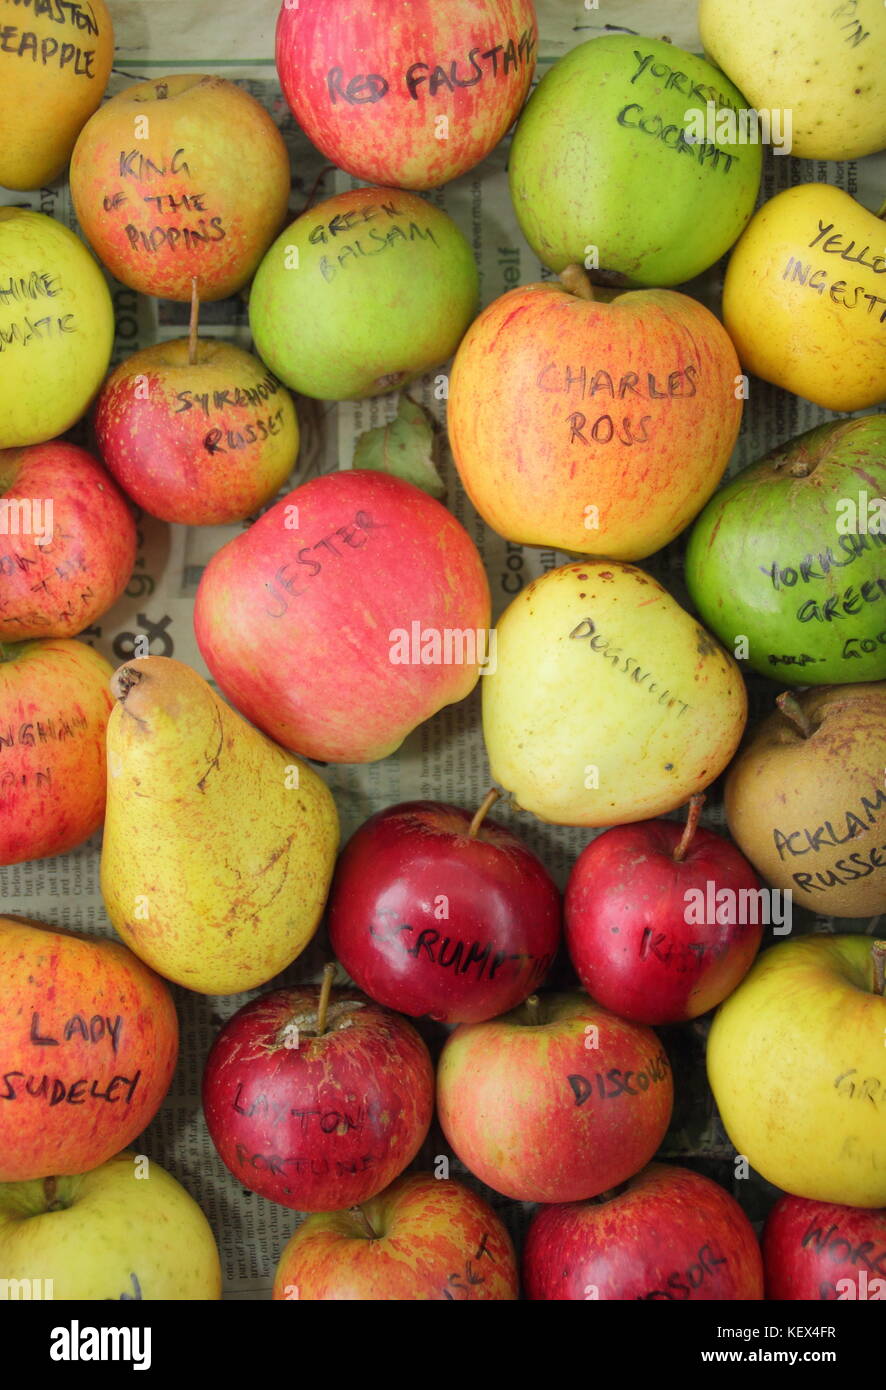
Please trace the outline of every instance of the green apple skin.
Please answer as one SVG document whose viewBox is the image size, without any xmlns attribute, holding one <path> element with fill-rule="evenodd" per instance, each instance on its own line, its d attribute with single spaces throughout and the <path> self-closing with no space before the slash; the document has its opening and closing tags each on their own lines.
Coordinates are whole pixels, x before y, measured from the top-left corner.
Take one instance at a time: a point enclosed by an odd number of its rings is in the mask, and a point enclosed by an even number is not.
<svg viewBox="0 0 886 1390">
<path fill-rule="evenodd" d="M 86 246 L 62 224 L 47 215 L 11 207 L 0 208 L 0 449 L 42 443 L 63 433 L 84 414 L 107 372 L 114 336 L 112 299 L 102 272 Z"/>
<path fill-rule="evenodd" d="M 886 501 L 886 415 L 828 422 L 789 441 L 741 472 L 711 499 L 694 524 L 686 552 L 686 585 L 703 622 L 734 652 L 737 638 L 747 637 L 749 663 L 754 669 L 778 682 L 799 685 L 841 684 L 880 680 L 886 676 Z"/>
<path fill-rule="evenodd" d="M 138 1177 L 139 1161 L 134 1152 L 125 1151 L 83 1175 L 0 1184 L 0 1278 L 51 1281 L 54 1300 L 125 1300 L 213 1301 L 221 1297 L 221 1267 L 215 1239 L 201 1208 L 175 1179 L 155 1162 L 146 1163 L 147 1176 Z"/>
<path fill-rule="evenodd" d="M 249 300 L 250 325 L 258 355 L 287 386 L 303 395 L 325 400 L 361 399 L 394 391 L 451 356 L 477 310 L 479 287 L 477 268 L 468 242 L 448 215 L 415 194 L 390 189 L 360 188 L 332 197 L 304 214 L 286 229 L 268 251 L 256 274 Z"/>
<path fill-rule="evenodd" d="M 590 39 L 559 60 L 544 77 L 526 105 L 514 136 L 509 165 L 510 189 L 517 217 L 527 241 L 545 265 L 558 272 L 571 263 L 587 264 L 588 247 L 596 247 L 600 279 L 620 284 L 663 287 L 683 283 L 710 267 L 735 241 L 752 215 L 761 177 L 762 146 L 718 141 L 715 146 L 686 142 L 687 110 L 706 112 L 707 99 L 739 111 L 748 106 L 743 96 L 723 74 L 702 59 L 662 41 L 621 34 Z"/>
</svg>

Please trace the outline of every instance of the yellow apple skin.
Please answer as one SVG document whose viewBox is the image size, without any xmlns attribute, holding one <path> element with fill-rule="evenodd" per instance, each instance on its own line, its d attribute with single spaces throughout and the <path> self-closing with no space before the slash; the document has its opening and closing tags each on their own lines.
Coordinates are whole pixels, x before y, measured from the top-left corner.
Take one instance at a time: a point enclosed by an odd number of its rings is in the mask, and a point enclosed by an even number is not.
<svg viewBox="0 0 886 1390">
<path fill-rule="evenodd" d="M 871 938 L 860 935 L 818 935 L 786 941 L 766 950 L 715 1016 L 708 1039 L 707 1066 L 709 1081 L 731 1143 L 765 1179 L 797 1196 L 867 1208 L 886 1205 L 886 1051 L 886 998 L 872 993 Z"/>
<path fill-rule="evenodd" d="M 0 1184 L 0 1276 L 12 1280 L 52 1280 L 53 1300 L 99 1301 L 141 1298 L 146 1301 L 213 1301 L 221 1297 L 221 1268 L 215 1239 L 204 1213 L 185 1189 L 162 1167 L 125 1150 L 97 1168 L 78 1176 Z M 48 1210 L 52 1182 L 60 1209 Z"/>
<path fill-rule="evenodd" d="M 35 190 L 53 183 L 66 166 L 81 128 L 103 100 L 115 53 L 112 21 L 104 0 L 90 0 L 89 4 L 44 7 L 43 13 L 35 13 L 37 6 L 4 6 L 2 30 L 5 38 L 0 50 L 0 185 L 11 190 Z"/>
<path fill-rule="evenodd" d="M 818 183 L 799 185 L 776 195 L 755 214 L 733 251 L 726 273 L 723 296 L 723 319 L 743 365 L 749 372 L 832 411 L 849 412 L 876 406 L 886 397 L 886 356 L 883 345 L 886 317 L 886 264 L 884 224 L 840 188 Z"/>
<path fill-rule="evenodd" d="M 747 718 L 747 699 L 743 680 L 735 661 L 652 577 L 633 565 L 594 559 L 553 570 L 524 589 L 505 611 L 496 628 L 496 670 L 483 678 L 483 727 L 493 778 L 506 786 L 520 806 L 545 821 L 567 825 L 608 826 L 655 817 L 676 809 L 717 777 L 734 754 Z"/>
<path fill-rule="evenodd" d="M 855 0 L 842 4 L 824 0 L 744 0 L 738 16 L 733 0 L 701 0 L 698 19 L 705 51 L 746 96 L 749 108 L 792 111 L 792 141 L 790 153 L 799 158 L 845 160 L 880 151 L 886 144 L 886 104 L 883 99 L 882 75 L 886 65 L 886 10 L 881 0 Z"/>
<path fill-rule="evenodd" d="M 0 290 L 9 290 L 12 281 L 15 293 L 0 296 L 0 449 L 44 442 L 63 433 L 84 414 L 106 373 L 113 343 L 114 322 L 111 298 L 103 273 L 84 244 L 62 224 L 46 215 L 13 207 L 0 207 Z"/>
</svg>

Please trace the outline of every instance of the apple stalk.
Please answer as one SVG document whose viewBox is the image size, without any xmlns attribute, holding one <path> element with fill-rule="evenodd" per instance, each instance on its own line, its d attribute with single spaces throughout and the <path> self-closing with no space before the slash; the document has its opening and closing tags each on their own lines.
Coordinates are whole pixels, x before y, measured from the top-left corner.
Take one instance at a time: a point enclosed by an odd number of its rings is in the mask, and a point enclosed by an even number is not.
<svg viewBox="0 0 886 1390">
<path fill-rule="evenodd" d="M 886 993 L 886 940 L 874 940 L 872 943 L 871 952 L 873 971 L 873 994 L 883 997 Z"/>
<path fill-rule="evenodd" d="M 471 821 L 468 831 L 469 838 L 476 838 L 484 819 L 492 805 L 500 798 L 501 794 L 497 789 L 491 788 L 476 811 Z"/>
<path fill-rule="evenodd" d="M 673 860 L 678 863 L 682 862 L 689 849 L 698 827 L 701 811 L 706 799 L 704 793 L 696 793 L 690 799 L 688 807 L 687 820 L 682 836 L 673 853 Z"/>
<path fill-rule="evenodd" d="M 336 970 L 336 962 L 329 962 L 324 968 L 319 998 L 317 1020 L 317 1037 L 322 1036 L 326 1030 L 327 1016 L 331 990 Z"/>
</svg>

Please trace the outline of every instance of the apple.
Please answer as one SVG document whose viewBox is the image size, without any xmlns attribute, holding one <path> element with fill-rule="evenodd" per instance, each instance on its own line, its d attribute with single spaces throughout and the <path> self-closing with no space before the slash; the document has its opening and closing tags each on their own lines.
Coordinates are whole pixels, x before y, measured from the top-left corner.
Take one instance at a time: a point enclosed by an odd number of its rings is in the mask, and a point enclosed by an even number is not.
<svg viewBox="0 0 886 1390">
<path fill-rule="evenodd" d="M 493 778 L 510 791 L 517 804 L 542 819 L 559 824 L 605 826 L 647 819 L 676 809 L 717 777 L 734 753 L 744 727 L 747 704 L 745 687 L 736 663 L 652 576 L 631 565 L 596 559 L 563 566 L 530 583 L 509 605 L 496 627 L 496 667 L 483 681 L 483 729 Z"/>
<path fill-rule="evenodd" d="M 120 1153 L 88 1172 L 64 1177 L 48 1176 L 40 1180 L 0 1184 L 0 1268 L 8 1281 L 26 1285 L 32 1297 L 78 1301 L 111 1300 L 179 1301 L 220 1299 L 221 1295 L 221 1266 L 215 1239 L 204 1213 L 185 1189 L 163 1167 L 134 1152 Z"/>
<path fill-rule="evenodd" d="M 776 708 L 752 733 L 727 773 L 723 797 L 730 834 L 771 887 L 792 892 L 795 903 L 820 914 L 851 918 L 872 916 L 886 911 L 886 681 L 809 690 L 797 696 L 781 695 Z"/>
<path fill-rule="evenodd" d="M 27 9 L 7 9 L 5 18 L 19 20 L 19 24 L 3 25 L 0 52 L 0 123 L 4 135 L 0 152 L 0 185 L 11 190 L 36 190 L 54 183 L 64 169 L 81 128 L 102 101 L 114 59 L 114 32 L 111 18 L 104 0 L 91 0 L 87 3 L 28 4 Z"/>
<path fill-rule="evenodd" d="M 232 295 L 246 284 L 285 218 L 291 183 L 289 156 L 281 134 L 269 114 L 246 90 L 217 76 L 180 74 L 136 83 L 111 98 L 87 121 L 75 145 L 70 168 L 71 193 L 80 227 L 102 261 L 121 283 L 144 294 L 180 301 L 191 300 L 193 276 L 201 300 L 216 300 Z"/>
<path fill-rule="evenodd" d="M 399 1178 L 388 1189 L 355 1210 L 312 1215 L 295 1231 L 281 1255 L 272 1292 L 274 1300 L 325 1301 L 512 1301 L 518 1298 L 518 1271 L 513 1246 L 505 1226 L 490 1206 L 464 1184 L 452 1179 L 438 1179 L 428 1173 L 409 1173 Z"/>
<path fill-rule="evenodd" d="M 369 13 L 344 0 L 301 0 L 297 5 L 283 2 L 276 25 L 276 63 L 282 89 L 299 125 L 328 159 L 360 180 L 406 189 L 430 189 L 458 177 L 482 161 L 504 136 L 524 102 L 534 70 L 538 32 L 532 0 L 413 0 L 378 0 Z"/>
<path fill-rule="evenodd" d="M 173 999 L 165 983 L 119 942 L 56 929 L 37 922 L 0 917 L 0 1169 L 0 1183 L 80 1173 L 98 1166 L 135 1139 L 152 1120 L 170 1087 L 178 1052 L 178 1026 Z"/>
<path fill-rule="evenodd" d="M 886 1207 L 877 1211 L 783 1195 L 768 1214 L 762 1237 L 767 1299 L 771 1301 L 867 1299 L 881 1301 L 886 1298 Z"/>
<path fill-rule="evenodd" d="M 112 703 L 107 684 L 113 669 L 105 659 L 84 643 L 65 639 L 45 639 L 14 644 L 0 643 L 0 866 L 62 854 L 83 842 L 103 824 L 106 794 L 105 733 Z"/>
<path fill-rule="evenodd" d="M 103 386 L 96 405 L 95 430 L 104 461 L 120 485 L 145 511 L 165 521 L 194 525 L 228 524 L 246 518 L 272 499 L 291 474 L 298 451 L 299 429 L 291 396 L 257 358 L 230 343 L 209 339 L 199 340 L 192 364 L 187 339 L 178 339 L 139 350 L 118 366 Z"/>
<path fill-rule="evenodd" d="M 516 288 L 493 302 L 470 327 L 458 351 L 452 371 L 447 416 L 450 440 L 459 475 L 472 501 L 488 524 L 510 541 L 631 560 L 643 558 L 673 540 L 698 513 L 723 475 L 737 436 L 743 407 L 734 387 L 740 368 L 732 343 L 715 317 L 695 300 L 668 290 L 637 291 L 595 299 L 584 271 L 576 265 L 556 281 Z"/>
<path fill-rule="evenodd" d="M 284 746 L 323 762 L 371 762 L 393 753 L 411 730 L 449 703 L 465 698 L 476 685 L 487 650 L 491 596 L 479 552 L 463 527 L 442 505 L 414 485 L 369 469 L 326 474 L 300 486 L 214 555 L 202 576 L 196 599 L 195 626 L 198 645 L 218 686 L 244 715 Z"/>
<path fill-rule="evenodd" d="M 763 1271 L 759 1245 L 750 1222 L 735 1199 L 714 1181 L 683 1167 L 654 1163 L 629 1180 L 624 1187 L 590 1201 L 540 1207 L 531 1220 L 523 1252 L 523 1282 L 529 1300 L 568 1301 L 590 1300 L 755 1301 L 763 1298 Z"/>
<path fill-rule="evenodd" d="M 886 144 L 886 117 L 880 80 L 886 61 L 886 12 L 880 0 L 853 0 L 847 4 L 797 8 L 793 0 L 745 0 L 738 23 L 732 0 L 701 0 L 698 17 L 700 33 L 706 52 L 743 91 L 751 107 L 791 113 L 791 152 L 798 158 L 822 160 L 850 160 L 880 151 Z"/>
<path fill-rule="evenodd" d="M 824 183 L 795 185 L 766 202 L 755 215 L 732 253 L 725 277 L 722 306 L 724 322 L 745 369 L 830 411 L 851 412 L 879 405 L 886 396 L 886 358 L 881 350 L 886 311 L 883 279 L 886 263 L 882 221 L 839 187 Z"/>
<path fill-rule="evenodd" d="M 64 432 L 84 414 L 106 373 L 114 337 L 114 318 L 110 293 L 102 272 L 83 243 L 61 223 L 41 213 L 15 207 L 0 207 L 0 354 L 4 364 L 0 379 L 0 450 L 44 442 Z"/>
<path fill-rule="evenodd" d="M 331 400 L 360 399 L 397 390 L 451 356 L 475 313 L 478 299 L 478 272 L 471 247 L 452 219 L 441 209 L 414 194 L 383 188 L 356 188 L 332 197 L 306 212 L 282 232 L 260 264 L 249 297 L 249 322 L 258 354 L 287 386 L 306 396 Z"/>
<path fill-rule="evenodd" d="M 329 903 L 330 940 L 335 954 L 356 984 L 378 1002 L 413 1016 L 427 1015 L 445 1023 L 485 1021 L 518 1005 L 540 985 L 556 953 L 560 934 L 561 904 L 559 891 L 542 863 L 514 833 L 484 815 L 493 796 L 488 797 L 476 814 L 445 803 L 415 800 L 390 807 L 371 817 L 352 837 L 339 861 Z"/>
<path fill-rule="evenodd" d="M 136 531 L 132 513 L 106 470 L 85 450 L 59 440 L 20 449 L 0 450 L 0 517 L 6 516 L 6 527 L 0 527 L 0 641 L 10 643 L 41 637 L 73 637 L 97 621 L 120 597 L 132 574 L 136 553 Z"/>
<path fill-rule="evenodd" d="M 531 997 L 524 1005 L 493 1021 L 459 1025 L 446 1041 L 438 1065 L 437 1113 L 446 1139 L 459 1159 L 490 1188 L 518 1201 L 573 1202 L 598 1195 L 638 1172 L 656 1152 L 668 1128 L 673 1102 L 673 1085 L 668 1058 L 658 1038 L 649 1028 L 620 1019 L 579 992 Z"/>
<path fill-rule="evenodd" d="M 809 685 L 873 680 L 886 673 L 886 578 L 880 577 L 886 536 L 886 416 L 872 415 L 818 426 L 770 452 L 762 460 L 737 474 L 709 503 L 693 527 L 686 555 L 686 584 L 703 621 L 727 646 L 735 648 L 741 635 L 746 637 L 748 662 L 763 675 Z"/>
<path fill-rule="evenodd" d="M 760 143 L 741 143 L 736 113 L 748 107 L 744 97 L 723 74 L 701 58 L 664 41 L 625 33 L 594 38 L 573 49 L 552 66 L 531 96 L 517 126 L 509 161 L 510 190 L 517 218 L 528 243 L 544 264 L 557 271 L 575 262 L 600 270 L 609 283 L 667 286 L 685 282 L 712 266 L 735 241 L 753 212 L 761 177 L 762 155 Z M 715 140 L 701 134 L 713 116 Z"/>
<path fill-rule="evenodd" d="M 816 935 L 784 941 L 764 952 L 732 995 L 718 1008 L 708 1037 L 707 1064 L 709 1081 L 731 1143 L 765 1179 L 795 1196 L 861 1207 L 886 1206 L 886 1121 L 883 1044 L 886 1033 L 886 998 L 883 994 L 883 968 L 886 946 L 859 935 Z"/>
<path fill-rule="evenodd" d="M 275 990 L 246 1003 L 219 1031 L 207 1060 L 203 1080 L 203 1106 L 207 1127 L 220 1157 L 241 1185 L 287 1207 L 306 1212 L 338 1210 L 365 1202 L 389 1185 L 414 1159 L 427 1134 L 434 1111 L 434 1071 L 426 1045 L 410 1023 L 350 988 L 329 991 L 328 984 L 318 997 L 317 987 Z"/>
<path fill-rule="evenodd" d="M 723 837 L 697 826 L 702 796 L 692 801 L 685 831 L 671 821 L 655 820 L 609 829 L 588 844 L 572 867 L 565 898 L 566 944 L 581 984 L 597 1002 L 626 1019 L 653 1025 L 678 1022 L 700 1016 L 722 1001 L 750 969 L 771 914 L 770 900 L 746 858 Z"/>
</svg>

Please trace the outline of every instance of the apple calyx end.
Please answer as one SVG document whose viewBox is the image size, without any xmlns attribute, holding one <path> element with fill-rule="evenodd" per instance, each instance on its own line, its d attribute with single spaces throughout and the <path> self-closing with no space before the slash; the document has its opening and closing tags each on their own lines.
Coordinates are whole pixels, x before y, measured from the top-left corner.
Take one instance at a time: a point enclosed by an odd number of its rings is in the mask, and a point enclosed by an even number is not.
<svg viewBox="0 0 886 1390">
<path fill-rule="evenodd" d="M 141 683 L 144 674 L 129 663 L 115 670 L 110 682 L 111 693 L 120 704 L 124 705 L 129 694 L 134 687 Z"/>
</svg>

